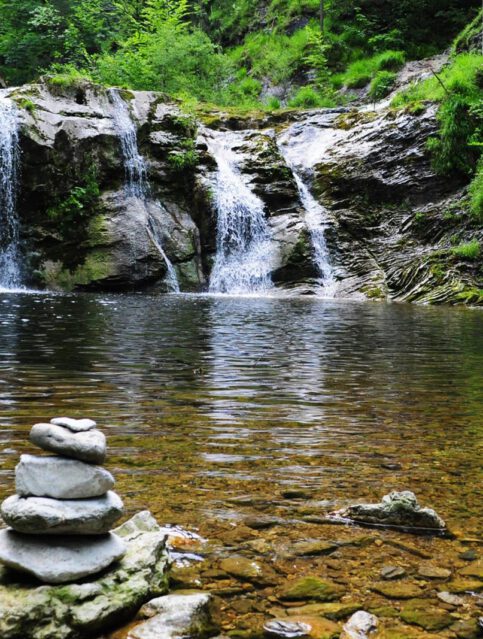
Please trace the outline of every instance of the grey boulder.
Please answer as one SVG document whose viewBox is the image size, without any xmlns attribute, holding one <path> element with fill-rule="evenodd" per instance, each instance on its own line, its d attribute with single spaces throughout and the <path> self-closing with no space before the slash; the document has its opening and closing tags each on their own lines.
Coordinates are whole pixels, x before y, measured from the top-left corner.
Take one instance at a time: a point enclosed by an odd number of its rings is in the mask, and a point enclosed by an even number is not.
<svg viewBox="0 0 483 639">
<path fill-rule="evenodd" d="M 56 425 L 60 426 L 65 427 L 74 432 L 81 432 L 88 431 L 96 427 L 96 422 L 90 419 L 75 419 L 67 417 L 60 417 L 52 419 L 50 423 Z"/>
<path fill-rule="evenodd" d="M 412 529 L 416 532 L 420 529 L 429 531 L 433 530 L 440 531 L 446 530 L 446 524 L 433 509 L 420 507 L 414 493 L 407 491 L 401 492 L 393 492 L 383 497 L 381 503 L 371 504 L 357 504 L 331 514 L 331 517 L 351 520 L 357 523 L 382 526 L 397 526 Z"/>
<path fill-rule="evenodd" d="M 123 514 L 123 503 L 116 493 L 109 491 L 106 495 L 90 499 L 60 500 L 44 497 L 21 497 L 16 495 L 8 498 L 2 503 L 1 512 L 4 521 L 16 531 L 29 534 L 46 534 L 95 535 L 107 533 L 111 527 Z"/>
<path fill-rule="evenodd" d="M 78 499 L 96 497 L 104 494 L 114 487 L 115 481 L 111 474 L 102 467 L 82 462 L 77 460 L 54 456 L 47 456 L 43 457 L 23 454 L 15 472 L 17 494 L 24 496 L 42 496 L 60 499 Z"/>
<path fill-rule="evenodd" d="M 125 554 L 126 544 L 116 535 L 111 533 L 91 539 L 70 536 L 57 538 L 54 545 L 49 537 L 35 536 L 26 536 L 11 530 L 2 530 L 0 534 L 0 560 L 9 567 L 32 574 L 40 580 L 47 583 L 56 584 L 70 582 L 97 573 L 106 568 Z"/>
<path fill-rule="evenodd" d="M 93 430 L 75 433 L 65 427 L 52 424 L 48 424 L 40 423 L 33 426 L 30 433 L 30 441 L 44 450 L 87 462 L 97 464 L 101 464 L 105 460 L 106 452 L 106 439 L 103 433 L 98 430 Z"/>
</svg>

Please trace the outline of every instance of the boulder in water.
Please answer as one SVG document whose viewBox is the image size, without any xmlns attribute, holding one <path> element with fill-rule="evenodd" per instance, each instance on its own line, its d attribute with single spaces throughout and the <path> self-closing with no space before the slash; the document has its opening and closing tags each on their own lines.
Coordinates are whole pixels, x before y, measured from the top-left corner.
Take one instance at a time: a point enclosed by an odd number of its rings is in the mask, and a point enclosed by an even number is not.
<svg viewBox="0 0 483 639">
<path fill-rule="evenodd" d="M 423 531 L 446 531 L 446 523 L 439 517 L 435 511 L 429 508 L 422 508 L 418 503 L 416 496 L 409 491 L 393 492 L 383 497 L 381 503 L 371 504 L 356 504 L 330 514 L 330 518 L 348 520 L 358 523 L 381 526 L 394 526 Z"/>
<path fill-rule="evenodd" d="M 32 496 L 49 497 L 59 499 L 79 499 L 96 497 L 104 494 L 114 486 L 115 480 L 108 471 L 101 467 L 76 460 L 53 456 L 46 456 L 22 455 L 15 471 L 16 489 L 17 494 L 21 496 Z"/>
<path fill-rule="evenodd" d="M 6 523 L 18 532 L 33 534 L 50 534 L 95 535 L 107 533 L 111 526 L 123 515 L 123 506 L 122 501 L 116 493 L 109 491 L 106 495 L 90 499 L 60 500 L 43 497 L 20 497 L 16 495 L 9 497 L 2 503 L 1 514 Z"/>
<path fill-rule="evenodd" d="M 58 425 L 41 423 L 33 426 L 30 433 L 30 441 L 42 449 L 51 452 L 90 463 L 99 464 L 104 462 L 106 454 L 106 439 L 103 433 L 98 430 L 74 433 L 69 429 Z"/>
</svg>

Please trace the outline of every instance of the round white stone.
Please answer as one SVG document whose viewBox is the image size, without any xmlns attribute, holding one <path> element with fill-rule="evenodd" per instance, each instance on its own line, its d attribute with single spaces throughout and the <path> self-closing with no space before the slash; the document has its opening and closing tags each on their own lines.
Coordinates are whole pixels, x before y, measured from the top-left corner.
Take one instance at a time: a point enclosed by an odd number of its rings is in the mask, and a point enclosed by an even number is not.
<svg viewBox="0 0 483 639">
<path fill-rule="evenodd" d="M 96 427 L 96 422 L 90 419 L 75 419 L 67 417 L 60 417 L 50 420 L 52 424 L 65 427 L 74 432 L 88 431 Z"/>
<path fill-rule="evenodd" d="M 20 456 L 20 461 L 15 470 L 16 486 L 16 493 L 22 496 L 33 496 L 50 497 L 58 499 L 78 499 L 95 497 L 103 495 L 113 488 L 115 481 L 111 474 L 102 467 L 71 459 L 55 456 L 37 456 L 24 454 Z"/>
<path fill-rule="evenodd" d="M 84 432 L 75 433 L 65 427 L 52 424 L 48 424 L 40 423 L 33 426 L 30 433 L 30 441 L 44 450 L 87 462 L 97 464 L 103 463 L 106 453 L 106 439 L 103 433 L 98 430 L 91 430 Z"/>
</svg>

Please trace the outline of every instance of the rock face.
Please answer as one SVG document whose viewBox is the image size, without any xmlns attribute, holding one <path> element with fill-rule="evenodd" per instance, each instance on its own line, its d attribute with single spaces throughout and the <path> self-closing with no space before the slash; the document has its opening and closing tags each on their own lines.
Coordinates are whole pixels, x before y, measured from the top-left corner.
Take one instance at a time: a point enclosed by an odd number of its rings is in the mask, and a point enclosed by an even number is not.
<svg viewBox="0 0 483 639">
<path fill-rule="evenodd" d="M 16 531 L 29 534 L 51 534 L 94 535 L 105 534 L 123 513 L 123 503 L 116 493 L 110 491 L 103 496 L 86 499 L 63 500 L 41 497 L 29 497 L 11 496 L 4 501 L 1 508 L 1 513 L 4 521 Z"/>
<path fill-rule="evenodd" d="M 382 526 L 395 526 L 422 531 L 426 530 L 441 532 L 446 530 L 446 524 L 431 508 L 421 508 L 414 493 L 407 491 L 393 492 L 383 497 L 381 502 L 376 504 L 357 504 L 332 514 L 337 518 L 347 519 L 359 523 Z"/>
<path fill-rule="evenodd" d="M 21 125 L 22 181 L 18 204 L 32 282 L 52 288 L 114 290 L 149 288 L 165 291 L 167 267 L 160 245 L 174 267 L 182 290 L 195 291 L 206 289 L 216 250 L 217 218 L 213 195 L 216 184 L 216 161 L 206 141 L 212 131 L 237 133 L 238 168 L 247 186 L 262 199 L 274 249 L 271 277 L 276 287 L 300 293 L 321 293 L 310 215 L 298 179 L 323 207 L 326 244 L 337 284 L 334 295 L 423 302 L 483 303 L 480 292 L 481 265 L 454 254 L 452 241 L 483 240 L 482 231 L 472 221 L 466 209 L 466 186 L 464 181 L 443 179 L 433 172 L 426 141 L 437 131 L 436 107 L 429 105 L 416 114 L 382 108 L 353 110 L 337 109 L 275 115 L 236 116 L 217 112 L 188 117 L 162 95 L 150 92 L 120 92 L 138 129 L 138 147 L 146 162 L 151 194 L 146 202 L 126 197 L 122 156 L 108 94 L 103 88 L 82 81 L 60 87 L 47 78 L 43 83 L 9 91 L 19 107 Z M 73 195 L 82 199 L 82 220 L 71 203 Z"/>
<path fill-rule="evenodd" d="M 42 457 L 31 455 L 22 455 L 16 469 L 16 491 L 18 495 L 25 496 L 51 497 L 57 499 L 79 499 L 100 496 L 113 488 L 115 482 L 111 474 L 102 467 L 89 464 L 80 461 L 53 456 Z"/>
<path fill-rule="evenodd" d="M 145 512 L 135 516 L 114 532 L 125 546 L 125 555 L 100 576 L 90 578 L 89 582 L 73 583 L 67 585 L 39 586 L 35 583 L 17 582 L 12 573 L 0 568 L 0 636 L 5 639 L 92 639 L 113 626 L 131 618 L 143 603 L 166 592 L 168 559 L 165 547 L 165 535 L 149 513 Z"/>
<path fill-rule="evenodd" d="M 94 539 L 76 536 L 66 536 L 56 539 L 54 546 L 50 537 L 35 536 L 34 538 L 28 538 L 12 530 L 0 531 L 0 557 L 2 562 L 9 567 L 25 572 L 31 573 L 41 581 L 48 583 L 62 583 L 75 581 L 105 568 L 124 555 L 126 548 L 120 538 L 113 534 L 102 535 Z"/>
<path fill-rule="evenodd" d="M 74 432 L 68 428 L 52 424 L 35 424 L 32 429 L 30 435 L 30 441 L 44 450 L 87 462 L 97 464 L 103 463 L 106 453 L 106 443 L 105 436 L 100 431 Z"/>
</svg>

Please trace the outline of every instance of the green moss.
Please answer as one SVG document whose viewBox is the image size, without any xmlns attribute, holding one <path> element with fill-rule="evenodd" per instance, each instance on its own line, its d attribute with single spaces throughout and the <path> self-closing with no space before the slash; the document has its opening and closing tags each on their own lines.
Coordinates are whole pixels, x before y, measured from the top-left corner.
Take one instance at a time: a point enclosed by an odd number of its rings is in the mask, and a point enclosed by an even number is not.
<svg viewBox="0 0 483 639">
<path fill-rule="evenodd" d="M 428 631 L 439 631 L 451 625 L 455 621 L 446 610 L 431 608 L 427 605 L 415 606 L 411 605 L 404 608 L 401 613 L 401 619 L 407 623 L 418 626 Z"/>
<path fill-rule="evenodd" d="M 397 75 L 390 71 L 378 71 L 371 82 L 369 90 L 369 95 L 372 100 L 377 101 L 387 96 L 391 91 L 395 83 Z"/>
<path fill-rule="evenodd" d="M 301 600 L 325 602 L 340 598 L 344 591 L 343 588 L 335 584 L 322 580 L 317 577 L 307 576 L 286 587 L 282 593 L 280 598 L 284 600 L 295 601 Z"/>
<path fill-rule="evenodd" d="M 35 111 L 37 107 L 35 103 L 31 100 L 25 97 L 15 97 L 13 98 L 19 108 L 25 110 L 30 113 L 33 114 Z"/>
<path fill-rule="evenodd" d="M 470 199 L 469 204 L 470 212 L 474 219 L 480 222 L 483 222 L 483 155 L 478 163 L 475 175 L 470 185 L 469 190 Z"/>
<path fill-rule="evenodd" d="M 470 260 L 475 260 L 479 257 L 481 250 L 479 241 L 475 239 L 468 242 L 463 243 L 451 249 L 451 253 L 455 256 L 463 259 Z"/>
</svg>

